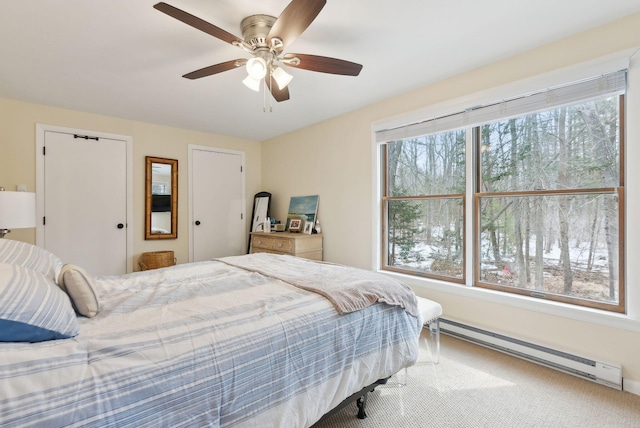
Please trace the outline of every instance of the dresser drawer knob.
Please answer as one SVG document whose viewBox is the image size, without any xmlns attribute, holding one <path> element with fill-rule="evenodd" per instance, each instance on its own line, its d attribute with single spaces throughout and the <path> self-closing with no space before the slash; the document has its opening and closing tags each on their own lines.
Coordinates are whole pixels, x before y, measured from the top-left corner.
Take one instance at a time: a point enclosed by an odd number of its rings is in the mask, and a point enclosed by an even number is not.
<svg viewBox="0 0 640 428">
<path fill-rule="evenodd" d="M 257 240 L 256 243 L 258 244 L 262 244 L 262 241 L 261 240 Z"/>
<path fill-rule="evenodd" d="M 282 243 L 278 243 L 278 247 L 282 247 Z"/>
</svg>

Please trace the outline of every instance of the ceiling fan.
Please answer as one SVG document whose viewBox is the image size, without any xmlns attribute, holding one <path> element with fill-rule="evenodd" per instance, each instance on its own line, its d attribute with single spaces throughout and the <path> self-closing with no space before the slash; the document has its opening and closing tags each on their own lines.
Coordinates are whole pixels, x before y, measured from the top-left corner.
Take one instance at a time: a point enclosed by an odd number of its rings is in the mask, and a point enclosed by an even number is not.
<svg viewBox="0 0 640 428">
<path fill-rule="evenodd" d="M 281 102 L 289 99 L 288 83 L 293 79 L 278 64 L 324 73 L 352 76 L 358 76 L 363 65 L 339 59 L 314 55 L 289 53 L 283 54 L 284 50 L 309 26 L 326 4 L 326 0 L 292 0 L 278 18 L 267 15 L 250 15 L 241 21 L 242 39 L 214 25 L 164 2 L 157 3 L 153 7 L 162 12 L 208 34 L 242 49 L 254 56 L 250 59 L 240 58 L 213 65 L 186 74 L 182 77 L 189 79 L 197 79 L 241 67 L 246 66 L 249 75 L 242 81 L 245 85 L 258 92 L 262 78 L 276 101 Z"/>
</svg>

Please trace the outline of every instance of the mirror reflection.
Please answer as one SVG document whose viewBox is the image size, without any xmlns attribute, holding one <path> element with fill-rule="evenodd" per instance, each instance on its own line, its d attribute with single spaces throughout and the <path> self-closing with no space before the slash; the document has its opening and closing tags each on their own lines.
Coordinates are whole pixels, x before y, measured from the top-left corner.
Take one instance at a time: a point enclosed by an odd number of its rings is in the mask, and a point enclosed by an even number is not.
<svg viewBox="0 0 640 428">
<path fill-rule="evenodd" d="M 146 156 L 146 188 L 145 239 L 173 239 L 177 238 L 177 190 L 178 160 L 161 158 Z"/>
</svg>

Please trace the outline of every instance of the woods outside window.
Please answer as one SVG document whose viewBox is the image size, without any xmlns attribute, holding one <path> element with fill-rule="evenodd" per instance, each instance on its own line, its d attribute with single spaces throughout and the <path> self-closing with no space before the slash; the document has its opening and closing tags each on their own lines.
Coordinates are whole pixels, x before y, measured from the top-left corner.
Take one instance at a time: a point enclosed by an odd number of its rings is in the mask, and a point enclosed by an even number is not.
<svg viewBox="0 0 640 428">
<path fill-rule="evenodd" d="M 624 94 L 626 72 L 611 74 L 435 119 L 380 133 L 383 184 L 382 205 L 383 269 L 390 270 L 545 299 L 618 312 L 625 312 L 624 265 Z M 474 232 L 473 252 L 465 252 L 465 227 Z M 465 203 L 473 203 L 473 218 L 465 218 Z M 473 278 L 465 278 L 465 263 L 473 263 Z M 473 162 L 473 177 L 465 176 L 465 162 Z M 401 132 L 412 137 L 391 140 Z M 473 254 L 473 260 L 465 260 L 465 254 Z M 464 147 L 470 147 L 474 153 L 468 155 Z"/>
<path fill-rule="evenodd" d="M 457 282 L 464 282 L 465 170 L 465 131 L 454 131 L 392 142 L 384 146 L 386 165 L 387 191 L 384 217 L 387 221 L 385 263 L 387 268 L 432 276 Z"/>
</svg>

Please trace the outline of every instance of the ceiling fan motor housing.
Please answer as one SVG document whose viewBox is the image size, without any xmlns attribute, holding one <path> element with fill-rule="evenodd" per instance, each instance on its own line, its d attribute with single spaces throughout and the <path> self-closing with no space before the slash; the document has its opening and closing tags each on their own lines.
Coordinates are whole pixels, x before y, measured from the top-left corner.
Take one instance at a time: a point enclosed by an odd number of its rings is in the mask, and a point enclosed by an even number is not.
<svg viewBox="0 0 640 428">
<path fill-rule="evenodd" d="M 245 42 L 252 46 L 254 50 L 262 48 L 270 49 L 267 43 L 267 37 L 272 27 L 276 20 L 273 16 L 259 14 L 257 15 L 252 15 L 245 18 L 241 21 L 241 25 L 242 35 Z"/>
</svg>

